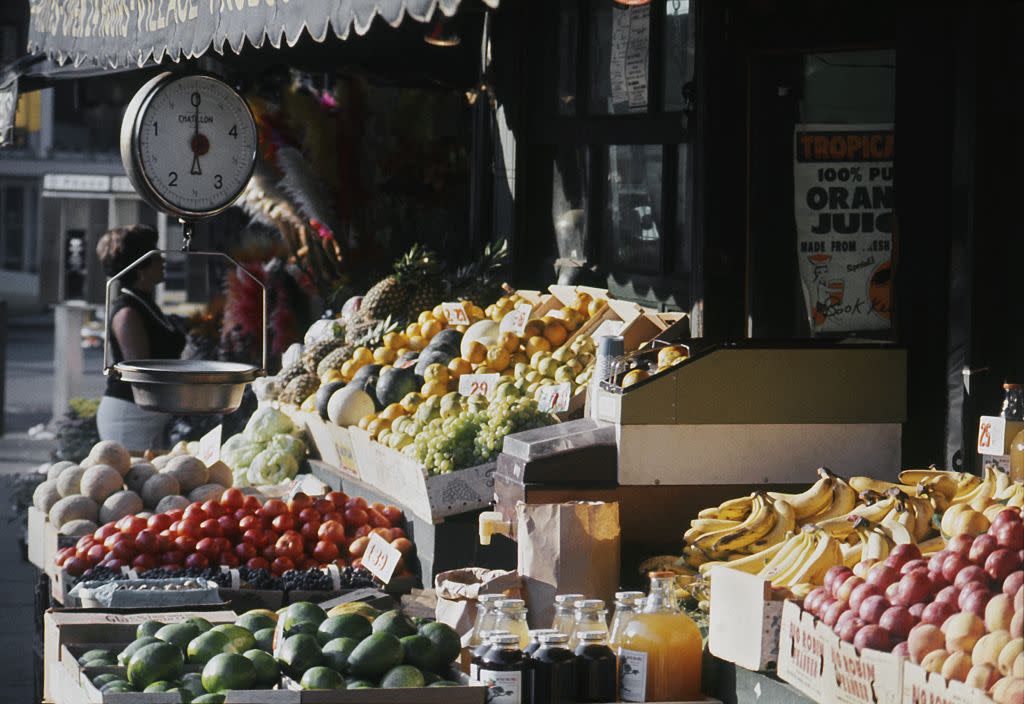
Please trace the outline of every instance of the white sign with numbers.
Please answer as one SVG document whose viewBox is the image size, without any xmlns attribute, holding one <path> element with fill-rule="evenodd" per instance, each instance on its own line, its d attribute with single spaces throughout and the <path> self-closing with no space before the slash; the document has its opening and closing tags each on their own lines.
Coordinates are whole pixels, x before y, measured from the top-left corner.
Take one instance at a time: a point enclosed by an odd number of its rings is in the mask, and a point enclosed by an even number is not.
<svg viewBox="0 0 1024 704">
<path fill-rule="evenodd" d="M 500 379 L 500 374 L 494 373 L 486 374 L 474 374 L 462 375 L 459 379 L 459 393 L 464 396 L 471 396 L 475 394 L 481 394 L 488 398 L 493 393 Z"/>
<path fill-rule="evenodd" d="M 362 564 L 369 572 L 386 584 L 390 582 L 402 556 L 400 552 L 377 534 L 371 533 L 369 537 L 369 541 L 362 557 Z"/>
<path fill-rule="evenodd" d="M 499 327 L 500 332 L 512 332 L 519 337 L 523 336 L 533 310 L 533 306 L 529 303 L 525 302 L 521 302 L 516 304 L 515 308 L 504 316 L 501 321 Z"/>
<path fill-rule="evenodd" d="M 221 447 L 222 433 L 222 425 L 218 425 L 202 437 L 199 442 L 199 449 L 197 458 L 209 467 L 213 464 L 219 461 Z"/>
<path fill-rule="evenodd" d="M 572 385 L 568 382 L 562 382 L 562 383 L 543 386 L 538 390 L 538 409 L 541 412 L 554 413 L 566 412 L 569 408 L 572 394 Z"/>
<path fill-rule="evenodd" d="M 453 326 L 470 324 L 469 316 L 465 304 L 461 302 L 446 302 L 442 304 L 442 309 L 448 324 Z"/>
</svg>

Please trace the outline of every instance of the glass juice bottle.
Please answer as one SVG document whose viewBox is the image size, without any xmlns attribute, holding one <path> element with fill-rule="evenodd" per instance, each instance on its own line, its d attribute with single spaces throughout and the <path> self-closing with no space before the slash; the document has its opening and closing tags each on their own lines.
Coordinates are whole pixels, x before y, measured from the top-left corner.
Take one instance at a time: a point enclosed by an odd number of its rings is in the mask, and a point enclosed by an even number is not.
<svg viewBox="0 0 1024 704">
<path fill-rule="evenodd" d="M 488 689 L 486 700 L 489 704 L 526 704 L 523 688 L 525 663 L 523 654 L 519 645 L 519 637 L 515 634 L 502 634 L 491 637 L 492 645 L 480 661 L 479 679 Z"/>
<path fill-rule="evenodd" d="M 510 635 L 507 631 L 490 630 L 481 634 L 481 642 L 472 649 L 469 675 L 471 680 L 479 681 L 479 670 L 481 661 L 493 644 L 492 637 L 500 635 Z"/>
<path fill-rule="evenodd" d="M 540 647 L 528 662 L 530 674 L 532 704 L 566 704 L 575 701 L 577 683 L 575 671 L 576 656 L 568 647 L 569 636 L 563 633 L 554 632 L 540 635 Z"/>
<path fill-rule="evenodd" d="M 643 605 L 645 597 L 644 592 L 634 591 L 625 591 L 615 593 L 615 610 L 609 631 L 609 646 L 616 649 L 624 629 Z"/>
<path fill-rule="evenodd" d="M 484 594 L 477 597 L 477 609 L 474 624 L 469 643 L 469 647 L 473 648 L 484 643 L 483 634 L 494 629 L 494 625 L 496 616 L 495 605 L 498 601 L 504 598 L 504 595 L 498 594 Z"/>
<path fill-rule="evenodd" d="M 607 618 L 607 611 L 603 600 L 595 599 L 585 599 L 576 601 L 574 612 L 574 632 L 570 639 L 570 647 L 574 648 L 579 644 L 578 633 L 585 631 L 602 631 L 607 638 L 608 633 Z"/>
<path fill-rule="evenodd" d="M 607 645 L 607 631 L 578 631 L 578 644 L 575 651 L 576 659 L 576 677 L 577 681 L 576 698 L 577 702 L 612 702 L 616 700 L 617 671 L 615 654 Z"/>
<path fill-rule="evenodd" d="M 584 598 L 584 594 L 561 594 L 555 596 L 554 600 L 555 612 L 552 624 L 552 629 L 567 635 L 571 638 L 574 632 L 574 606 L 576 601 Z"/>
<path fill-rule="evenodd" d="M 618 646 L 620 681 L 620 700 L 627 702 L 654 702 L 695 700 L 700 698 L 702 649 L 702 640 L 698 628 L 690 618 L 680 611 L 674 596 L 674 574 L 670 572 L 650 572 L 651 588 L 643 609 L 625 627 Z"/>
<path fill-rule="evenodd" d="M 529 657 L 540 648 L 540 638 L 544 635 L 557 633 L 557 631 L 550 629 L 531 629 L 529 632 L 530 642 L 524 650 L 524 656 Z"/>
<path fill-rule="evenodd" d="M 502 599 L 495 604 L 496 614 L 495 629 L 507 631 L 518 636 L 520 640 L 519 646 L 521 650 L 526 648 L 530 643 L 529 628 L 527 622 L 527 610 L 523 599 Z"/>
</svg>

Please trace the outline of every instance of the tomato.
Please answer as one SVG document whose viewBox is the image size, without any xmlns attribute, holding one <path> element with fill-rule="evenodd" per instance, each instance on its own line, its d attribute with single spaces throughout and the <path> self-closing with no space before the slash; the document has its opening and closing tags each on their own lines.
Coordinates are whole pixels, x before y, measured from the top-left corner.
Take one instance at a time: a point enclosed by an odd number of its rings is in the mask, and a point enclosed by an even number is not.
<svg viewBox="0 0 1024 704">
<path fill-rule="evenodd" d="M 252 512 L 247 509 L 243 508 L 239 508 L 232 514 L 237 521 L 240 521 L 249 516 L 254 516 L 253 512 Z"/>
<path fill-rule="evenodd" d="M 184 513 L 184 509 L 173 509 L 165 513 L 172 521 L 180 521 Z"/>
<path fill-rule="evenodd" d="M 391 529 L 387 528 L 373 528 L 370 530 L 370 534 L 374 534 L 380 536 L 385 542 L 389 542 L 392 540 Z"/>
<path fill-rule="evenodd" d="M 402 528 L 398 527 L 394 527 L 391 529 L 392 539 L 393 540 L 398 538 L 402 538 L 406 537 L 406 533 Z"/>
<path fill-rule="evenodd" d="M 175 521 L 171 523 L 168 529 L 171 532 L 176 535 L 180 533 L 181 525 L 181 521 Z"/>
<path fill-rule="evenodd" d="M 190 537 L 196 539 L 203 537 L 201 526 L 201 521 L 194 519 L 185 518 L 179 523 L 178 534 Z"/>
<path fill-rule="evenodd" d="M 124 539 L 124 535 L 119 532 L 109 536 L 104 540 L 103 545 L 108 551 L 111 550 L 116 543 Z"/>
<path fill-rule="evenodd" d="M 211 537 L 218 538 L 223 536 L 223 531 L 217 519 L 215 518 L 209 518 L 200 523 L 200 528 L 201 532 L 204 537 Z"/>
<path fill-rule="evenodd" d="M 147 520 L 144 518 L 136 516 L 128 516 L 123 519 L 125 522 L 120 531 L 124 534 L 134 536 L 142 530 L 146 528 L 147 524 Z"/>
<path fill-rule="evenodd" d="M 76 556 L 66 560 L 63 566 L 64 570 L 70 575 L 76 577 L 81 576 L 89 567 L 87 561 Z"/>
<path fill-rule="evenodd" d="M 276 554 L 280 556 L 285 556 L 295 558 L 299 557 L 303 551 L 303 545 L 301 537 L 298 537 L 287 534 L 281 536 L 275 543 Z"/>
<path fill-rule="evenodd" d="M 94 565 L 98 563 L 107 556 L 107 550 L 100 544 L 94 544 L 89 548 L 84 557 L 90 564 Z"/>
<path fill-rule="evenodd" d="M 340 551 L 335 543 L 321 540 L 317 542 L 313 550 L 313 557 L 319 562 L 323 564 L 331 562 L 337 559 L 340 555 Z"/>
<path fill-rule="evenodd" d="M 272 525 L 274 529 L 280 532 L 284 532 L 295 527 L 295 520 L 291 513 L 282 513 L 282 514 L 275 516 L 272 522 Z"/>
<path fill-rule="evenodd" d="M 217 519 L 222 535 L 234 537 L 239 535 L 239 522 L 235 517 L 229 514 L 230 515 L 224 515 Z"/>
<path fill-rule="evenodd" d="M 403 519 L 403 511 L 397 507 L 389 504 L 379 511 L 394 525 L 400 523 Z"/>
<path fill-rule="evenodd" d="M 127 521 L 132 516 L 124 516 L 117 520 L 115 524 L 119 532 L 123 532 L 123 530 L 127 525 Z"/>
<path fill-rule="evenodd" d="M 325 498 L 318 498 L 313 502 L 313 507 L 321 516 L 326 513 L 333 512 L 336 510 L 334 503 Z"/>
<path fill-rule="evenodd" d="M 299 521 L 303 523 L 315 522 L 319 524 L 321 520 L 320 512 L 312 507 L 308 507 L 301 510 L 298 515 Z"/>
<path fill-rule="evenodd" d="M 135 540 L 135 545 L 140 553 L 149 554 L 158 552 L 160 545 L 160 538 L 157 533 L 148 529 L 139 532 Z"/>
<path fill-rule="evenodd" d="M 368 505 L 365 499 L 361 497 L 354 497 L 345 502 L 345 508 L 348 509 L 355 508 L 366 509 Z"/>
<path fill-rule="evenodd" d="M 326 521 L 319 526 L 317 533 L 317 537 L 323 540 L 335 543 L 340 543 L 345 539 L 344 526 L 336 521 Z"/>
<path fill-rule="evenodd" d="M 279 576 L 287 571 L 296 568 L 293 560 L 287 557 L 276 557 L 270 567 L 272 574 Z"/>
<path fill-rule="evenodd" d="M 76 542 L 75 546 L 76 550 L 86 551 L 97 542 L 92 534 L 80 537 Z"/>
<path fill-rule="evenodd" d="M 254 512 L 260 510 L 261 506 L 260 500 L 256 496 L 248 495 L 244 499 L 243 503 L 243 507 L 251 512 Z"/>
<path fill-rule="evenodd" d="M 116 543 L 110 551 L 112 555 L 126 563 L 130 562 L 135 557 L 136 553 L 133 541 L 130 541 L 126 539 Z"/>
<path fill-rule="evenodd" d="M 264 530 L 257 528 L 251 528 L 243 532 L 242 539 L 243 541 L 251 544 L 258 548 L 264 547 L 266 539 Z"/>
<path fill-rule="evenodd" d="M 196 546 L 196 539 L 190 536 L 179 536 L 174 540 L 174 544 L 177 549 L 185 553 L 186 555 L 194 551 Z"/>
<path fill-rule="evenodd" d="M 58 551 L 55 558 L 55 563 L 58 567 L 62 567 L 65 563 L 68 560 L 75 555 L 75 549 L 72 547 L 67 547 L 59 550 Z"/>
<path fill-rule="evenodd" d="M 250 559 L 246 561 L 246 566 L 252 569 L 259 569 L 270 570 L 270 564 L 267 560 L 262 557 L 256 557 Z"/>
<path fill-rule="evenodd" d="M 119 532 L 119 530 L 114 523 L 107 523 L 96 530 L 93 534 L 94 539 L 101 543 L 108 537 Z"/>
<path fill-rule="evenodd" d="M 157 557 L 152 554 L 140 554 L 133 559 L 132 564 L 135 569 L 139 572 L 143 572 L 147 570 L 155 568 L 158 564 Z"/>
<path fill-rule="evenodd" d="M 200 503 L 194 502 L 184 509 L 183 520 L 194 520 L 200 523 L 209 517 L 203 509 Z"/>
<path fill-rule="evenodd" d="M 396 549 L 404 555 L 411 555 L 415 549 L 414 543 L 406 538 L 402 537 L 391 541 L 391 546 Z"/>
<path fill-rule="evenodd" d="M 381 514 L 377 509 L 370 508 L 366 510 L 366 512 L 369 518 L 370 525 L 376 528 L 390 528 L 391 524 L 389 520 Z"/>
<path fill-rule="evenodd" d="M 308 522 L 303 525 L 300 530 L 300 534 L 305 541 L 310 541 L 315 542 L 318 537 L 318 532 L 321 524 L 318 522 Z"/>
<path fill-rule="evenodd" d="M 164 552 L 173 548 L 174 546 L 174 536 L 170 535 L 166 530 L 158 535 L 159 552 Z"/>
<path fill-rule="evenodd" d="M 234 547 L 235 554 L 243 561 L 247 561 L 257 556 L 258 552 L 256 548 L 252 543 L 242 542 Z"/>
<path fill-rule="evenodd" d="M 163 538 L 167 539 L 173 542 L 174 538 L 177 537 L 177 534 L 168 529 L 166 530 L 160 531 L 159 536 Z"/>
<path fill-rule="evenodd" d="M 326 494 L 325 499 L 333 503 L 338 508 L 343 508 L 349 499 L 348 495 L 346 493 L 339 491 L 332 491 Z"/>
<path fill-rule="evenodd" d="M 277 552 L 274 545 L 270 544 L 260 550 L 260 556 L 267 560 L 268 562 L 272 562 L 277 556 Z"/>
<path fill-rule="evenodd" d="M 369 535 L 372 529 L 367 523 L 356 528 L 354 535 L 355 538 L 359 538 L 364 537 Z"/>
<path fill-rule="evenodd" d="M 240 558 L 233 552 L 228 551 L 220 553 L 219 564 L 233 568 L 238 567 L 241 563 Z"/>
<path fill-rule="evenodd" d="M 313 499 L 303 492 L 297 492 L 288 503 L 288 509 L 292 514 L 297 514 L 306 508 L 312 506 L 313 502 Z"/>
<path fill-rule="evenodd" d="M 360 537 L 354 540 L 353 540 L 348 549 L 349 554 L 354 557 L 361 557 L 364 553 L 368 544 L 369 539 L 365 537 Z"/>
<path fill-rule="evenodd" d="M 222 537 L 218 538 L 213 538 L 218 548 L 218 552 L 233 552 L 233 543 L 229 539 Z"/>
<path fill-rule="evenodd" d="M 342 513 L 337 511 L 327 512 L 328 513 L 323 514 L 322 519 L 323 522 L 330 521 L 334 521 L 343 524 L 344 522 L 344 518 Z"/>
<path fill-rule="evenodd" d="M 262 529 L 263 525 L 261 519 L 258 517 L 251 514 L 240 519 L 238 523 L 239 530 L 244 531 L 251 529 Z"/>
<path fill-rule="evenodd" d="M 193 552 L 187 556 L 184 563 L 186 568 L 195 569 L 206 569 L 209 565 L 209 560 L 205 554 L 198 552 Z"/>
<path fill-rule="evenodd" d="M 369 520 L 369 516 L 366 510 L 360 507 L 354 506 L 345 510 L 344 516 L 346 525 L 355 526 L 361 526 L 367 524 Z"/>
<path fill-rule="evenodd" d="M 222 494 L 220 498 L 220 504 L 225 508 L 234 511 L 242 508 L 245 500 L 245 495 L 237 488 L 227 488 Z"/>
<path fill-rule="evenodd" d="M 284 502 L 278 499 L 269 499 L 259 510 L 260 515 L 274 517 L 288 512 L 288 505 Z"/>
<path fill-rule="evenodd" d="M 101 561 L 100 565 L 108 568 L 115 572 L 119 572 L 123 564 L 119 559 L 109 556 L 102 561 Z"/>
<path fill-rule="evenodd" d="M 156 514 L 147 519 L 147 528 L 158 533 L 169 528 L 173 521 L 167 514 Z"/>
<path fill-rule="evenodd" d="M 210 499 L 202 504 L 202 508 L 209 518 L 216 519 L 228 512 L 218 501 Z"/>
<path fill-rule="evenodd" d="M 183 563 L 185 558 L 185 554 L 182 550 L 176 549 L 163 552 L 160 556 L 160 563 L 164 565 L 179 564 Z"/>
</svg>

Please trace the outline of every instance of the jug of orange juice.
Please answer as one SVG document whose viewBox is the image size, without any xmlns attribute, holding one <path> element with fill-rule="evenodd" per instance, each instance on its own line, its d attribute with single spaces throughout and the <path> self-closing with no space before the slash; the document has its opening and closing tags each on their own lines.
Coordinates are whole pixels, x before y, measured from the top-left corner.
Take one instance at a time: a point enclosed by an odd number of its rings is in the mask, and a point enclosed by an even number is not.
<svg viewBox="0 0 1024 704">
<path fill-rule="evenodd" d="M 674 574 L 670 572 L 650 572 L 651 588 L 643 609 L 630 620 L 619 639 L 618 648 L 620 683 L 620 700 L 626 702 L 656 702 L 696 700 L 700 698 L 701 681 L 702 641 L 698 626 L 678 608 L 674 593 Z"/>
</svg>

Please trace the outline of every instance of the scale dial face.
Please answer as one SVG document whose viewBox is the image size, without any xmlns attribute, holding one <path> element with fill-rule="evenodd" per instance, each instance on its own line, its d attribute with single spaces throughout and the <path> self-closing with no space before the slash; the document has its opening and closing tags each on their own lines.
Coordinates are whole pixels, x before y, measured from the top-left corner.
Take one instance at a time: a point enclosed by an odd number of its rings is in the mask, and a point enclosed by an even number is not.
<svg viewBox="0 0 1024 704">
<path fill-rule="evenodd" d="M 137 191 L 159 209 L 178 217 L 192 219 L 214 215 L 229 207 L 238 197 L 250 179 L 254 168 L 258 143 L 258 135 L 251 111 L 240 95 L 229 86 L 215 77 L 199 74 L 182 75 L 162 74 L 145 85 L 130 104 L 122 125 L 121 144 L 125 168 Z"/>
</svg>

